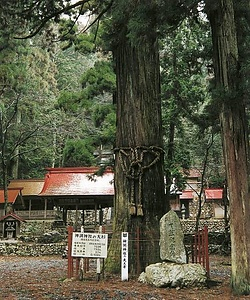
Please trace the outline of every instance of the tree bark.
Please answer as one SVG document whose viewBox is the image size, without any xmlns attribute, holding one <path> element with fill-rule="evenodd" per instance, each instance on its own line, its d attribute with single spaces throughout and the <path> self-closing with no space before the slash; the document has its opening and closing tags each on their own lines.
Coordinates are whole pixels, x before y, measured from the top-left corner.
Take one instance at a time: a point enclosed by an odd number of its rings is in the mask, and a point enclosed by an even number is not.
<svg viewBox="0 0 250 300">
<path fill-rule="evenodd" d="M 163 146 L 160 93 L 159 62 L 157 38 L 155 28 L 151 28 L 151 32 L 147 33 L 139 43 L 134 43 L 128 38 L 126 28 L 120 37 L 119 43 L 114 50 L 114 54 L 117 82 L 117 93 L 116 97 L 117 107 L 117 128 L 115 158 L 115 210 L 113 235 L 109 251 L 108 269 L 115 271 L 120 271 L 120 233 L 128 230 L 131 243 L 129 245 L 130 273 L 141 272 L 148 264 L 159 261 L 159 221 L 169 208 L 165 199 L 163 160 L 164 155 Z"/>
<path fill-rule="evenodd" d="M 230 227 L 232 250 L 231 248 L 232 266 L 232 272 L 231 283 L 234 293 L 239 294 L 250 294 L 250 274 L 249 270 L 250 260 L 250 204 L 249 199 L 250 195 L 249 190 L 249 146 L 245 107 L 244 99 L 241 94 L 239 86 L 240 80 L 238 50 L 234 14 L 233 2 L 230 0 L 221 0 L 219 1 L 208 1 L 208 10 L 212 31 L 214 55 L 214 65 L 217 90 L 221 96 L 220 102 L 221 110 L 220 116 L 224 156 L 227 174 L 227 181 L 229 189 L 230 205 Z"/>
</svg>

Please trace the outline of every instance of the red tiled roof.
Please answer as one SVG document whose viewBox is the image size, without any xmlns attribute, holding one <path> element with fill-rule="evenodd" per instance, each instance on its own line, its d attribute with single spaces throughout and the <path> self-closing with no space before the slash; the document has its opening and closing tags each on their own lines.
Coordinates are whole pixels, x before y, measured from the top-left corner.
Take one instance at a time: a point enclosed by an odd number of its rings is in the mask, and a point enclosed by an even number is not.
<svg viewBox="0 0 250 300">
<path fill-rule="evenodd" d="M 205 194 L 206 200 L 221 200 L 222 198 L 223 189 L 221 188 L 216 189 L 210 188 L 212 189 L 205 189 Z"/>
<path fill-rule="evenodd" d="M 113 174 L 111 170 L 106 171 L 102 176 L 93 176 L 94 173 L 98 171 L 98 167 L 81 167 L 77 168 L 51 168 L 47 169 L 48 173 L 46 174 L 43 188 L 40 194 L 42 196 L 65 196 L 69 195 L 76 196 L 82 196 L 86 195 L 90 196 L 95 195 L 114 195 Z"/>
<path fill-rule="evenodd" d="M 22 188 L 8 188 L 8 203 L 10 203 L 14 204 L 16 200 L 21 194 L 21 192 Z M 4 204 L 5 203 L 4 194 L 4 190 L 0 190 L 0 204 Z"/>
<path fill-rule="evenodd" d="M 2 221 L 10 217 L 11 217 L 21 222 L 27 222 L 19 216 L 13 213 L 10 213 L 6 215 L 1 217 L 0 220 L 1 221 Z"/>
<path fill-rule="evenodd" d="M 17 179 L 13 180 L 10 180 L 10 182 L 8 186 L 8 188 L 23 188 L 22 191 L 22 196 L 31 196 L 38 195 L 41 191 L 43 187 L 44 183 L 44 179 Z"/>
<path fill-rule="evenodd" d="M 193 191 L 191 190 L 186 190 L 182 191 L 182 194 L 180 195 L 180 199 L 183 200 L 193 199 Z"/>
</svg>

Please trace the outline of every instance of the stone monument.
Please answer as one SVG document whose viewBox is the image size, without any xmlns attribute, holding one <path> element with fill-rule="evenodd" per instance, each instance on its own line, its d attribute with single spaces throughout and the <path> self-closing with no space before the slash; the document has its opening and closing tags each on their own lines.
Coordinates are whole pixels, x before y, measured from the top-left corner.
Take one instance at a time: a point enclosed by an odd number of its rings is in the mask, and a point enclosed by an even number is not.
<svg viewBox="0 0 250 300">
<path fill-rule="evenodd" d="M 160 221 L 160 256 L 161 260 L 166 261 L 177 263 L 187 263 L 187 257 L 185 248 L 183 240 L 184 240 L 184 235 L 181 226 L 180 220 L 176 213 L 172 210 L 171 210 L 163 216 Z"/>
<path fill-rule="evenodd" d="M 186 252 L 183 240 L 184 236 L 179 218 L 175 212 L 171 210 L 162 217 L 160 221 L 160 257 L 163 262 L 152 264 L 146 267 L 145 272 L 141 273 L 138 279 L 141 282 L 149 284 L 159 287 L 189 287 L 202 286 L 206 285 L 207 279 L 206 270 L 199 264 L 188 264 Z"/>
</svg>

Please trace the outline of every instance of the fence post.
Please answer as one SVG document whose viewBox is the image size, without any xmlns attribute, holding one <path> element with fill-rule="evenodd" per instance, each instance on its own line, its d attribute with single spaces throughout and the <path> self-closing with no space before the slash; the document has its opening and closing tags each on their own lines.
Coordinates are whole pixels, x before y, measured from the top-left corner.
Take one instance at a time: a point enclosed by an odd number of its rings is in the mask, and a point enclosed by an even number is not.
<svg viewBox="0 0 250 300">
<path fill-rule="evenodd" d="M 140 228 L 141 227 L 137 226 L 136 231 L 136 251 L 137 267 L 137 275 L 139 275 L 141 271 L 140 258 Z"/>
<path fill-rule="evenodd" d="M 206 225 L 204 228 L 204 232 L 205 236 L 204 239 L 205 255 L 206 265 L 207 275 L 209 279 L 210 277 L 210 267 L 209 260 L 208 245 L 208 228 Z"/>
<path fill-rule="evenodd" d="M 68 251 L 67 255 L 68 259 L 68 278 L 71 278 L 73 275 L 73 258 L 71 254 L 72 250 L 72 238 L 73 230 L 73 226 L 68 226 Z"/>
</svg>

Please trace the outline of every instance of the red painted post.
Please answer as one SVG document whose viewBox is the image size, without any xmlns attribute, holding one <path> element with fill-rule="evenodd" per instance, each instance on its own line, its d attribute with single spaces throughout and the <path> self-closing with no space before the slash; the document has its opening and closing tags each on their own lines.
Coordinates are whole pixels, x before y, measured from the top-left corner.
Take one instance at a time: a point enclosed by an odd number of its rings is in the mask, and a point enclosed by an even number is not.
<svg viewBox="0 0 250 300">
<path fill-rule="evenodd" d="M 201 242 L 200 241 L 201 247 L 201 263 L 204 268 L 204 262 L 205 264 L 204 257 L 204 230 L 200 230 Z"/>
<path fill-rule="evenodd" d="M 201 263 L 201 231 L 198 231 L 197 235 L 198 233 L 198 261 L 200 265 Z"/>
<path fill-rule="evenodd" d="M 205 237 L 204 240 L 205 253 L 206 261 L 206 265 L 207 275 L 209 279 L 210 277 L 210 267 L 209 260 L 208 245 L 208 229 L 206 225 L 204 228 Z"/>
<path fill-rule="evenodd" d="M 197 232 L 195 232 L 194 237 L 194 263 L 197 263 L 197 248 L 198 246 L 197 241 L 198 239 Z"/>
<path fill-rule="evenodd" d="M 192 255 L 191 260 L 192 258 L 192 263 L 196 262 L 195 261 L 195 233 L 193 236 L 191 247 L 192 251 L 191 249 L 192 253 L 190 254 Z"/>
<path fill-rule="evenodd" d="M 196 231 L 195 236 L 195 263 L 199 262 L 197 261 L 198 253 L 198 234 Z"/>
<path fill-rule="evenodd" d="M 136 250 L 137 258 L 136 258 L 137 260 L 137 275 L 139 275 L 141 271 L 140 260 L 140 230 L 139 225 L 136 229 L 136 248 L 137 252 Z"/>
<path fill-rule="evenodd" d="M 68 278 L 72 278 L 73 274 L 73 258 L 71 254 L 72 250 L 72 238 L 73 230 L 73 226 L 68 226 L 68 256 L 67 254 L 68 258 Z"/>
<path fill-rule="evenodd" d="M 192 263 L 196 263 L 196 233 L 194 233 L 192 243 Z"/>
<path fill-rule="evenodd" d="M 203 248 L 203 267 L 206 268 L 207 254 L 206 256 L 207 250 L 206 240 L 206 236 L 207 232 L 206 231 L 207 227 L 205 226 L 203 230 L 203 238 L 202 242 Z"/>
</svg>

